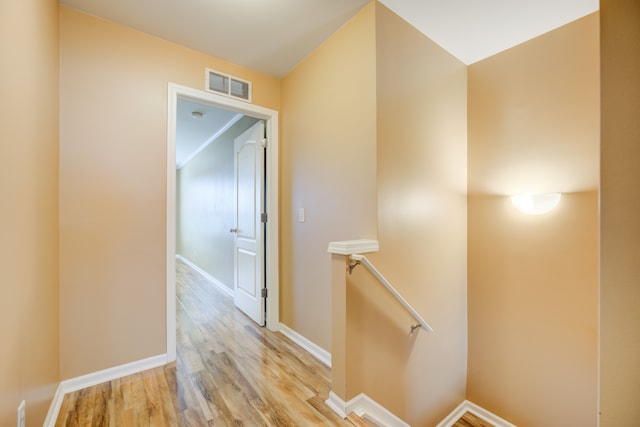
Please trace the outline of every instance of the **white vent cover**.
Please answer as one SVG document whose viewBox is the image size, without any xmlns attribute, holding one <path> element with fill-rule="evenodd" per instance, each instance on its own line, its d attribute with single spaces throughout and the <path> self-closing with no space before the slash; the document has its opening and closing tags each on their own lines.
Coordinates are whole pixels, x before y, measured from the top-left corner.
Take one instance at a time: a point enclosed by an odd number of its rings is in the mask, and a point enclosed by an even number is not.
<svg viewBox="0 0 640 427">
<path fill-rule="evenodd" d="M 250 102 L 251 102 L 251 82 L 247 81 L 207 68 L 206 71 L 206 81 L 205 86 L 207 91 L 216 93 Z"/>
</svg>

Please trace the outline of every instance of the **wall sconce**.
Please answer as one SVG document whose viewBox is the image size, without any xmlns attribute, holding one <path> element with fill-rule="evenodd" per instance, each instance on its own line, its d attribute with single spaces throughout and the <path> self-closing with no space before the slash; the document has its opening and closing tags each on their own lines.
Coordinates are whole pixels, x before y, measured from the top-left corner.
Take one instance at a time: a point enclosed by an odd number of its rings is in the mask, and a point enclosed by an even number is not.
<svg viewBox="0 0 640 427">
<path fill-rule="evenodd" d="M 556 207 L 561 198 L 561 193 L 548 193 L 544 194 L 532 194 L 511 196 L 511 200 L 514 206 L 520 211 L 529 215 L 539 215 L 547 213 Z"/>
</svg>

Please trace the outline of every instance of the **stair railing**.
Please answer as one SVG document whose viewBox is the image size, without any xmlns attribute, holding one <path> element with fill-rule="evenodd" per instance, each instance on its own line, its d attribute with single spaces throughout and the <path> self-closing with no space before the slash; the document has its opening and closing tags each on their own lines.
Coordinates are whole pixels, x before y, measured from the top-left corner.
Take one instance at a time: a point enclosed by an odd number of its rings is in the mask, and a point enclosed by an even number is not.
<svg viewBox="0 0 640 427">
<path fill-rule="evenodd" d="M 365 256 L 358 254 L 353 254 L 349 256 L 353 262 L 349 264 L 349 274 L 352 274 L 353 269 L 358 265 L 362 265 L 369 270 L 372 274 L 399 303 L 408 311 L 417 322 L 418 323 L 410 326 L 410 333 L 413 333 L 417 328 L 422 328 L 431 333 L 434 330 L 401 295 L 391 284 L 375 267 Z"/>
</svg>

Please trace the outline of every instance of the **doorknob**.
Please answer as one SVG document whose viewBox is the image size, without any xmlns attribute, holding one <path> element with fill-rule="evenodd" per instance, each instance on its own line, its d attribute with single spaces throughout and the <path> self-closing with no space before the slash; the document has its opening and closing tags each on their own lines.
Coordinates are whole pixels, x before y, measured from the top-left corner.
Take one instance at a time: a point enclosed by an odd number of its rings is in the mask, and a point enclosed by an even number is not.
<svg viewBox="0 0 640 427">
<path fill-rule="evenodd" d="M 237 233 L 238 231 L 238 229 L 236 228 L 230 228 L 229 232 L 233 233 Z"/>
</svg>

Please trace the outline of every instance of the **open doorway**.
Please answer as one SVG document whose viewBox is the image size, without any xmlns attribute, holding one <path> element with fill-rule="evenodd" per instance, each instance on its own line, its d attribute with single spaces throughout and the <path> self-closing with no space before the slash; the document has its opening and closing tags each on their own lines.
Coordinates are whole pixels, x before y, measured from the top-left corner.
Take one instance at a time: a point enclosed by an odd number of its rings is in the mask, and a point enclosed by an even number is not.
<svg viewBox="0 0 640 427">
<path fill-rule="evenodd" d="M 168 108 L 167 164 L 167 354 L 168 362 L 176 359 L 176 323 L 175 310 L 176 304 L 175 283 L 176 239 L 177 199 L 176 195 L 177 185 L 176 167 L 185 164 L 191 154 L 176 153 L 176 132 L 180 115 L 190 114 L 194 112 L 206 114 L 208 110 L 220 112 L 220 120 L 227 122 L 227 130 L 232 128 L 238 131 L 242 128 L 261 124 L 260 130 L 253 133 L 253 140 L 258 133 L 266 137 L 260 139 L 260 149 L 264 159 L 257 160 L 263 163 L 265 172 L 263 184 L 255 184 L 263 187 L 264 195 L 262 210 L 265 214 L 262 218 L 264 231 L 267 237 L 264 244 L 257 245 L 264 255 L 260 263 L 264 271 L 266 294 L 266 328 L 275 331 L 279 329 L 278 230 L 278 113 L 273 110 L 257 106 L 222 96 L 169 83 Z M 228 280 L 223 280 L 228 283 L 219 283 L 229 289 L 232 295 L 236 290 L 229 287 Z M 230 278 L 228 267 L 223 277 Z M 197 244 L 188 250 L 197 251 Z M 228 231 L 233 232 L 233 225 Z M 193 257 L 198 258 L 197 252 Z"/>
</svg>

